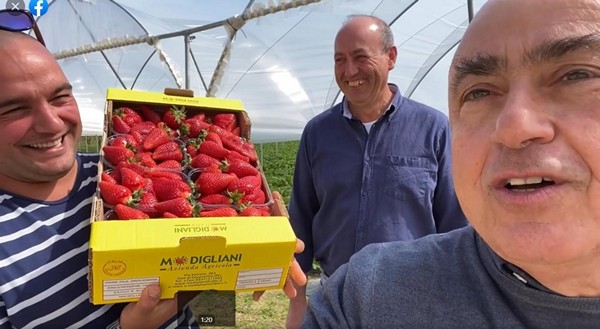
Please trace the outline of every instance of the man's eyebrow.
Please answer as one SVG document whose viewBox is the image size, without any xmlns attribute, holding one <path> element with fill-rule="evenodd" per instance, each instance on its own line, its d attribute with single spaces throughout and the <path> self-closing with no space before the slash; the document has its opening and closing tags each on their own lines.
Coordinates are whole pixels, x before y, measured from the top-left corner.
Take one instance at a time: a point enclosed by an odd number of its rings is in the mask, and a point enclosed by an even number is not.
<svg viewBox="0 0 600 329">
<path fill-rule="evenodd" d="M 505 68 L 506 62 L 498 56 L 494 56 L 486 53 L 479 52 L 474 57 L 457 59 L 453 64 L 454 66 L 454 74 L 452 78 L 450 86 L 452 91 L 455 91 L 458 86 L 466 77 L 471 75 L 482 76 L 489 76 Z"/>
<path fill-rule="evenodd" d="M 526 54 L 525 61 L 527 63 L 536 64 L 556 60 L 568 54 L 582 49 L 586 49 L 600 51 L 600 35 L 595 33 L 581 36 L 576 36 L 555 40 L 550 40 L 542 43 L 530 52 Z"/>
<path fill-rule="evenodd" d="M 73 90 L 73 86 L 69 83 L 68 82 L 64 84 L 59 86 L 54 90 L 54 94 L 55 94 L 59 93 L 63 91 L 67 91 L 71 92 Z"/>
<path fill-rule="evenodd" d="M 20 104 L 26 103 L 29 99 L 28 97 L 16 97 L 18 98 L 14 98 L 3 100 L 5 101 L 0 102 L 0 108 L 8 107 Z M 69 83 L 65 83 L 55 88 L 52 95 L 55 95 L 65 91 L 71 92 L 73 88 L 71 84 Z"/>
<path fill-rule="evenodd" d="M 588 49 L 600 52 L 600 34 L 593 33 L 581 36 L 575 36 L 554 40 L 550 40 L 543 42 L 524 55 L 524 64 L 537 64 L 554 61 L 573 52 L 583 49 Z M 492 75 L 505 67 L 506 63 L 504 59 L 485 53 L 479 53 L 471 58 L 462 58 L 455 61 L 454 68 L 454 74 L 450 86 L 453 93 L 458 86 L 466 77 L 471 75 L 482 76 Z"/>
</svg>

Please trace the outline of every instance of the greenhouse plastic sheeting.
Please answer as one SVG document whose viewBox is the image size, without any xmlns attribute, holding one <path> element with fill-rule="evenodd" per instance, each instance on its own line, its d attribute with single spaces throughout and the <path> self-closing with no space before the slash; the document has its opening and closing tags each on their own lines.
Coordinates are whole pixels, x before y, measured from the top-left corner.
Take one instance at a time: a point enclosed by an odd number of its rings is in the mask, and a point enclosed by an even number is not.
<svg viewBox="0 0 600 329">
<path fill-rule="evenodd" d="M 336 32 L 349 14 L 374 14 L 391 24 L 398 49 L 397 65 L 390 75 L 391 82 L 396 83 L 404 95 L 423 102 L 447 114 L 447 71 L 453 51 L 468 24 L 469 8 L 476 11 L 486 0 L 474 0 L 470 8 L 466 0 L 281 0 L 277 1 L 199 0 L 174 1 L 154 0 L 53 0 L 46 14 L 37 19 L 49 48 L 59 60 L 74 88 L 74 93 L 81 110 L 85 135 L 100 135 L 102 130 L 106 88 L 112 87 L 153 91 L 161 91 L 168 87 L 193 89 L 195 95 L 238 99 L 243 102 L 253 123 L 252 136 L 254 143 L 297 140 L 308 120 L 340 101 L 341 96 L 333 75 L 333 43 Z"/>
</svg>

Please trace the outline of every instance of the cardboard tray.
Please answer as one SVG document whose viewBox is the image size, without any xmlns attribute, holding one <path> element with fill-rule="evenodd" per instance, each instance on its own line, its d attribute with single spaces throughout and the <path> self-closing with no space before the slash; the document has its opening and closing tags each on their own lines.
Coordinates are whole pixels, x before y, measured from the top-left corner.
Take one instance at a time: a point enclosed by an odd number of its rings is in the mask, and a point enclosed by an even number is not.
<svg viewBox="0 0 600 329">
<path fill-rule="evenodd" d="M 196 218 L 131 220 L 104 220 L 105 208 L 98 192 L 93 201 L 91 219 L 91 233 L 89 249 L 89 281 L 90 301 L 94 304 L 104 304 L 137 301 L 143 288 L 151 283 L 159 283 L 162 289 L 162 298 L 173 298 L 177 292 L 203 290 L 246 291 L 282 289 L 285 282 L 294 253 L 296 238 L 289 222 L 286 207 L 280 199 L 275 199 L 270 208 L 272 217 L 258 217 Z M 112 109 L 121 106 L 134 106 L 140 103 L 152 105 L 186 105 L 186 111 L 211 111 L 236 113 L 242 136 L 250 138 L 250 121 L 240 102 L 235 100 L 168 95 L 160 93 L 115 89 L 108 89 L 107 94 L 106 113 L 103 142 L 109 137 Z M 99 173 L 104 169 L 100 160 Z"/>
</svg>

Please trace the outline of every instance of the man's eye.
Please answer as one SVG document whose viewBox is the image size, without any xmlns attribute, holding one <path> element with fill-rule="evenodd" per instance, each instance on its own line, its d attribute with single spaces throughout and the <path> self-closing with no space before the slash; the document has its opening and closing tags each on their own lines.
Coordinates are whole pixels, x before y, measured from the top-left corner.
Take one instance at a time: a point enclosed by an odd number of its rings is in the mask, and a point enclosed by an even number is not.
<svg viewBox="0 0 600 329">
<path fill-rule="evenodd" d="M 69 102 L 73 99 L 72 95 L 68 94 L 63 94 L 65 95 L 59 95 L 52 99 L 51 103 L 54 104 L 64 104 Z"/>
<path fill-rule="evenodd" d="M 474 101 L 479 100 L 479 99 L 489 95 L 491 93 L 487 90 L 481 89 L 475 89 L 466 94 L 464 98 L 464 101 Z"/>
<path fill-rule="evenodd" d="M 574 71 L 567 73 L 563 78 L 563 80 L 569 81 L 576 80 L 586 79 L 590 77 L 590 73 L 585 71 Z"/>
<path fill-rule="evenodd" d="M 24 110 L 24 108 L 22 107 L 15 107 L 17 108 L 13 108 L 0 111 L 0 116 L 7 116 L 16 115 Z"/>
<path fill-rule="evenodd" d="M 357 56 L 356 59 L 357 62 L 364 62 L 370 57 L 363 55 L 359 56 Z"/>
</svg>

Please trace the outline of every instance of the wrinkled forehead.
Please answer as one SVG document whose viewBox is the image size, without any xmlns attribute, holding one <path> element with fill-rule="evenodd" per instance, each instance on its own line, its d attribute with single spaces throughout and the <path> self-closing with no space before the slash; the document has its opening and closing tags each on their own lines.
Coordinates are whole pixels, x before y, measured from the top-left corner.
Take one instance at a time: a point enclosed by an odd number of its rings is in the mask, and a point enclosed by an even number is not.
<svg viewBox="0 0 600 329">
<path fill-rule="evenodd" d="M 451 66 L 450 81 L 452 83 L 460 64 L 466 60 L 488 58 L 488 63 L 496 65 L 519 65 L 536 57 L 545 47 L 560 44 L 565 45 L 574 40 L 587 38 L 584 43 L 591 42 L 598 38 L 589 37 L 600 33 L 600 0 L 529 0 L 525 1 L 509 0 L 490 0 L 478 13 L 468 28 L 456 52 Z"/>
</svg>

